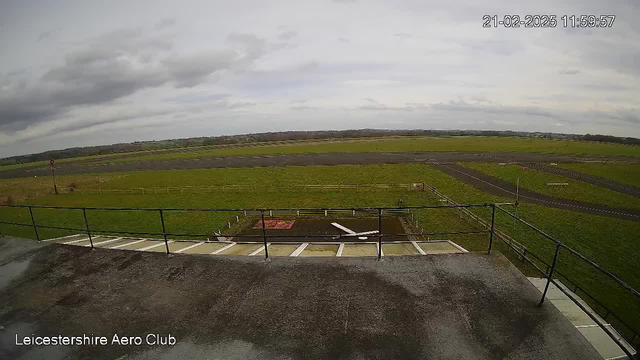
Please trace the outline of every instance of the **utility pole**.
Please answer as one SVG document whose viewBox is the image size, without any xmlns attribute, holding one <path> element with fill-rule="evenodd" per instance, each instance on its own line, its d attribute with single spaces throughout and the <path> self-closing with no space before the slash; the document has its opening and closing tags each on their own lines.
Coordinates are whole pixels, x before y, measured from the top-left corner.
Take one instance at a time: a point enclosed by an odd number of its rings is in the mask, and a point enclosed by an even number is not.
<svg viewBox="0 0 640 360">
<path fill-rule="evenodd" d="M 51 159 L 53 160 L 50 160 L 50 164 L 52 175 L 53 182 L 54 188 L 54 192 L 57 196 L 58 195 L 57 184 L 56 186 L 55 175 L 55 160 Z"/>
</svg>

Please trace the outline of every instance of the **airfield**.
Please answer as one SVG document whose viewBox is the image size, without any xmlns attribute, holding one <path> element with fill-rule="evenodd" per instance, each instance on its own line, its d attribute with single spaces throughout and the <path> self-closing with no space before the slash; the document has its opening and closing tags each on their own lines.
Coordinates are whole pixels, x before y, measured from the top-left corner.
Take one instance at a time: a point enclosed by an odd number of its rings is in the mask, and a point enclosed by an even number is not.
<svg viewBox="0 0 640 360">
<path fill-rule="evenodd" d="M 55 167 L 60 195 L 51 194 L 51 170 L 43 164 L 0 166 L 0 191 L 14 205 L 0 207 L 0 234 L 42 241 L 24 259 L 39 258 L 51 272 L 64 271 L 71 285 L 95 302 L 83 287 L 94 281 L 93 271 L 107 277 L 114 288 L 125 289 L 124 279 L 140 284 L 127 269 L 136 269 L 135 275 L 153 282 L 145 272 L 167 273 L 153 266 L 167 266 L 182 282 L 190 266 L 212 266 L 208 279 L 191 279 L 206 293 L 222 287 L 229 297 L 217 298 L 216 303 L 227 306 L 231 296 L 240 300 L 232 314 L 248 313 L 257 319 L 256 328 L 269 332 L 300 333 L 313 327 L 318 316 L 334 322 L 332 303 L 347 312 L 351 300 L 375 325 L 354 327 L 362 337 L 333 348 L 338 320 L 309 343 L 266 336 L 280 345 L 258 343 L 250 327 L 212 330 L 225 336 L 209 341 L 191 340 L 185 355 L 214 347 L 219 354 L 267 358 L 334 358 L 339 351 L 347 358 L 389 358 L 393 352 L 408 349 L 406 358 L 427 358 L 451 352 L 453 358 L 566 358 L 566 351 L 584 351 L 581 358 L 612 358 L 624 354 L 616 344 L 591 348 L 590 332 L 612 329 L 618 340 L 638 346 L 640 329 L 640 299 L 615 279 L 622 281 L 631 289 L 640 288 L 637 242 L 640 225 L 640 151 L 633 146 L 536 139 L 391 139 L 294 142 L 240 146 L 174 149 L 61 160 Z M 469 306 L 513 292 L 513 303 L 502 303 L 503 307 L 532 303 L 544 291 L 530 279 L 543 278 L 551 271 L 556 241 L 606 270 L 615 280 L 563 247 L 555 267 L 552 302 L 567 301 L 577 306 L 571 298 L 557 299 L 559 286 L 587 307 L 596 320 L 571 327 L 573 310 L 565 314 L 563 305 L 536 307 L 526 331 L 539 327 L 549 334 L 559 330 L 565 349 L 540 333 L 523 335 L 516 342 L 511 335 L 524 331 L 513 324 L 496 325 L 496 340 L 474 328 L 497 321 L 498 312 L 482 320 Z M 365 300 L 371 293 L 353 284 L 371 282 L 360 275 L 371 271 L 413 295 L 420 306 L 413 316 L 401 309 L 391 292 L 383 290 L 377 295 L 384 307 L 374 311 Z M 267 297 L 267 288 L 283 295 L 300 287 L 314 296 L 343 292 L 347 297 L 311 305 L 312 317 L 303 314 L 313 302 L 310 297 L 294 298 L 287 307 L 303 318 L 298 323 L 274 308 L 277 299 Z M 192 293 L 153 290 L 167 306 L 162 312 L 177 312 L 195 320 L 197 311 L 208 312 L 216 319 L 230 316 L 211 304 L 184 309 L 177 304 Z M 446 313 L 454 308 L 454 328 L 467 321 L 471 328 L 454 330 L 460 341 L 459 349 L 445 334 L 452 328 L 418 330 L 426 339 L 405 335 L 413 325 L 429 322 L 436 312 Z M 443 291 L 441 280 L 477 276 L 472 292 L 462 295 L 463 289 Z M 17 307 L 1 317 L 7 323 L 33 313 L 35 308 Z M 290 228 L 260 228 L 260 211 L 267 221 L 292 222 Z M 81 262 L 98 262 L 105 270 L 95 268 L 76 279 Z M 261 282 L 288 271 L 287 280 L 270 288 Z M 243 280 L 224 268 L 253 267 Z M 38 279 L 9 280 L 9 289 L 19 289 Z M 120 300 L 119 309 L 132 309 L 133 294 Z M 398 315 L 410 324 L 397 330 L 391 317 Z M 139 307 L 137 319 L 142 325 L 151 314 Z M 369 208 L 359 215 L 354 209 L 331 213 L 331 208 Z M 169 275 L 164 284 L 180 290 L 180 285 Z M 185 330 L 186 337 L 201 339 L 198 331 Z M 12 304 L 15 298 L 6 291 L 0 297 Z M 104 289 L 97 292 L 108 298 L 119 297 Z M 161 356 L 150 349 L 141 359 Z M 375 209 L 396 209 L 378 217 Z M 504 210 L 490 210 L 495 203 L 504 203 Z M 269 314 L 266 318 L 251 311 L 255 308 Z M 69 297 L 69 308 L 82 305 Z M 99 257 L 114 258 L 108 267 Z M 344 279 L 330 274 L 338 267 Z M 303 274 L 315 267 L 313 279 Z M 455 208 L 461 204 L 475 204 L 473 208 Z M 400 312 L 390 315 L 384 306 Z M 272 316 L 284 316 L 287 325 Z M 377 343 L 396 344 L 386 349 Z M 240 348 L 247 350 L 240 355 L 232 353 Z M 479 280 L 484 276 L 495 276 L 494 280 Z M 428 298 L 436 292 L 445 298 Z M 54 316 L 51 324 L 64 321 Z M 31 271 L 30 260 L 22 265 Z M 526 222 L 513 220 L 513 213 Z M 410 282 L 425 286 L 418 290 Z M 250 294 L 265 296 L 261 301 Z"/>
</svg>

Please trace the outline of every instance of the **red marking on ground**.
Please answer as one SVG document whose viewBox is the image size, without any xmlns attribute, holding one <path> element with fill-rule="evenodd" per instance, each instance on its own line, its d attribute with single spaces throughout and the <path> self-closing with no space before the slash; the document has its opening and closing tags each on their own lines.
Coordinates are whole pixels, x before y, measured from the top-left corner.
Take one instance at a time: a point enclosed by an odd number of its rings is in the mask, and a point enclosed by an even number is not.
<svg viewBox="0 0 640 360">
<path fill-rule="evenodd" d="M 295 220 L 279 220 L 275 219 L 277 220 L 265 220 L 265 228 L 268 229 L 291 229 L 293 225 L 295 222 Z M 262 229 L 262 220 L 259 220 L 253 228 L 254 229 Z"/>
</svg>

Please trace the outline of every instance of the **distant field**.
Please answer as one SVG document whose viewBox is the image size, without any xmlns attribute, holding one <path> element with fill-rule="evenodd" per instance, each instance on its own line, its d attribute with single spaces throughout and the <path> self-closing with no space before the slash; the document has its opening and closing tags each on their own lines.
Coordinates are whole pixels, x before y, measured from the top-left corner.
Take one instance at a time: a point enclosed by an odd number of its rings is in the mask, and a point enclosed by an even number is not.
<svg viewBox="0 0 640 360">
<path fill-rule="evenodd" d="M 380 139 L 375 141 L 367 140 L 359 140 L 309 143 L 294 143 L 286 145 L 266 145 L 176 153 L 141 156 L 118 159 L 109 162 L 138 162 L 215 157 L 250 155 L 263 155 L 319 153 L 362 152 L 499 152 L 527 152 L 579 154 L 640 156 L 640 147 L 622 145 L 587 142 L 521 138 L 479 137 L 431 137 L 427 138 Z"/>
<path fill-rule="evenodd" d="M 580 201 L 633 209 L 640 209 L 640 199 L 633 196 L 628 195 L 560 175 L 551 174 L 541 171 L 530 169 L 526 171 L 522 171 L 520 165 L 515 164 L 499 165 L 495 163 L 463 163 L 464 166 L 481 172 L 499 179 L 506 181 L 515 185 L 519 176 L 520 180 L 520 186 L 525 189 L 531 190 L 546 195 Z M 554 186 L 546 185 L 549 183 L 568 183 L 568 186 Z"/>
<path fill-rule="evenodd" d="M 581 172 L 609 179 L 638 187 L 640 187 L 640 165 L 634 164 L 609 163 L 605 164 L 599 163 L 575 163 L 573 164 L 559 164 L 559 167 L 567 169 Z"/>
<path fill-rule="evenodd" d="M 173 159 L 182 159 L 250 155 L 320 153 L 353 152 L 492 152 L 521 152 L 604 155 L 618 155 L 640 157 L 640 146 L 634 146 L 581 141 L 507 137 L 391 137 L 387 138 L 331 139 L 324 140 L 291 141 L 272 143 L 238 144 L 223 145 L 215 147 L 208 146 L 139 151 L 130 153 L 107 154 L 89 157 L 75 158 L 59 160 L 60 163 L 94 159 L 93 164 L 125 162 L 157 161 Z M 0 171 L 35 166 L 46 166 L 48 162 L 38 162 L 0 166 Z M 115 157 L 117 158 L 102 161 L 103 157 Z M 130 156 L 137 154 L 141 156 Z"/>
<path fill-rule="evenodd" d="M 489 195 L 458 181 L 435 169 L 419 164 L 395 165 L 319 166 L 239 169 L 180 170 L 148 172 L 116 173 L 107 175 L 86 175 L 80 190 L 98 186 L 120 188 L 148 186 L 172 186 L 230 184 L 253 184 L 259 186 L 297 184 L 407 183 L 424 181 L 460 202 L 477 203 L 513 200 Z M 407 192 L 354 192 L 286 191 L 276 192 L 260 191 L 241 193 L 182 194 L 110 195 L 48 195 L 26 202 L 60 206 L 165 208 L 196 207 L 286 207 L 291 208 L 332 207 L 396 206 L 401 197 L 406 205 L 439 204 L 431 193 Z M 520 215 L 619 276 L 636 288 L 640 288 L 640 264 L 636 260 L 638 256 L 637 236 L 640 232 L 640 223 L 526 204 L 517 209 Z M 572 260 L 565 252 L 557 268 L 572 278 L 617 313 L 626 317 L 640 328 L 640 311 L 637 302 L 582 263 Z M 161 232 L 158 212 L 126 212 L 88 211 L 88 218 L 92 228 L 133 232 Z M 221 228 L 238 213 L 209 213 L 166 212 L 165 217 L 168 232 L 208 233 Z M 553 254 L 553 246 L 548 240 L 521 225 L 514 226 L 512 219 L 498 212 L 496 226 L 527 246 L 529 250 L 550 262 Z M 416 211 L 416 215 L 427 232 L 474 230 L 478 228 L 475 223 L 462 219 L 450 209 Z M 84 222 L 80 210 L 34 209 L 37 222 L 44 225 L 83 228 Z M 446 236 L 471 250 L 486 250 L 487 235 L 463 236 Z M 0 215 L 3 220 L 30 223 L 29 211 L 12 208 L 0 208 Z M 33 229 L 0 224 L 0 232 L 34 238 Z M 24 178 L 21 187 L 46 186 L 40 179 Z M 68 231 L 41 229 L 41 235 L 48 237 L 66 235 Z M 531 275 L 529 268 L 507 253 L 514 263 Z M 488 219 L 491 213 L 485 208 L 475 212 Z M 61 181 L 68 183 L 72 177 L 61 176 Z M 506 250 L 497 242 L 498 249 Z M 107 181 L 97 185 L 100 179 Z"/>
</svg>

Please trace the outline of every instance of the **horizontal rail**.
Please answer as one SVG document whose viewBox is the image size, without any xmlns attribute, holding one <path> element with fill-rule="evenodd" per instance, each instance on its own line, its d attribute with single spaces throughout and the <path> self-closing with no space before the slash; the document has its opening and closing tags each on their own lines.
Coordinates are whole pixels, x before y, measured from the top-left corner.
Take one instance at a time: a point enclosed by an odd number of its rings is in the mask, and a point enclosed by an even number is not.
<svg viewBox="0 0 640 360">
<path fill-rule="evenodd" d="M 392 210 L 417 209 L 463 208 L 489 207 L 493 205 L 489 203 L 483 204 L 446 205 L 428 205 L 414 206 L 392 207 L 373 207 L 351 208 L 146 208 L 92 207 L 67 207 L 39 205 L 0 205 L 0 207 L 30 208 L 37 209 L 55 209 L 78 210 L 87 210 L 108 211 L 112 210 L 119 211 L 157 211 L 161 210 L 166 211 L 182 211 L 205 212 L 223 212 L 246 211 L 301 211 L 344 211 L 348 210 L 363 211 Z"/>
<path fill-rule="evenodd" d="M 561 242 L 556 240 L 552 237 L 541 230 L 530 224 L 524 220 L 506 210 L 496 206 L 500 210 L 531 228 L 546 237 L 550 239 L 568 251 L 573 255 L 579 258 L 585 262 L 589 264 L 602 273 L 616 282 L 637 297 L 640 298 L 640 293 L 615 275 L 610 272 L 606 270 L 596 263 L 565 244 Z"/>
</svg>

